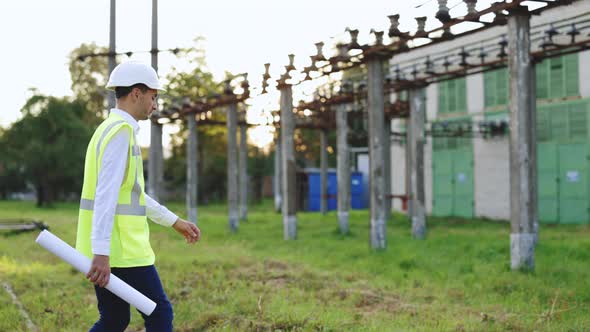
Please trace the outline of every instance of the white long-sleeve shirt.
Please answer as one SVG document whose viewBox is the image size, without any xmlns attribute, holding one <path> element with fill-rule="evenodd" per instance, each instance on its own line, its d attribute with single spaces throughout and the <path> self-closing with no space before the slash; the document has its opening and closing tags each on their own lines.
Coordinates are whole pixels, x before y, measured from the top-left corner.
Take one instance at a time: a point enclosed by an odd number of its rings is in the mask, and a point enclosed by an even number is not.
<svg viewBox="0 0 590 332">
<path fill-rule="evenodd" d="M 105 148 L 97 181 L 92 224 L 91 242 L 93 254 L 104 255 L 110 255 L 110 243 L 116 207 L 120 190 L 124 177 L 127 165 L 127 161 L 130 141 L 129 133 L 127 130 L 121 129 L 108 143 Z M 178 216 L 145 194 L 146 208 L 147 217 L 158 224 L 169 227 L 173 225 L 178 218 Z M 111 109 L 111 111 L 119 115 L 132 126 L 135 137 L 140 129 L 138 122 L 131 115 L 124 111 L 119 109 Z"/>
</svg>

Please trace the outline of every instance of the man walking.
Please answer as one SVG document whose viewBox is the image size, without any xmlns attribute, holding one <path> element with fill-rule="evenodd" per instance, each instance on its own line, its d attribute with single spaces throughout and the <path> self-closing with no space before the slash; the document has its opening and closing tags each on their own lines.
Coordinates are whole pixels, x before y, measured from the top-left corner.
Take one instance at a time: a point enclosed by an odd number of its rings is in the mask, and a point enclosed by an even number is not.
<svg viewBox="0 0 590 332">
<path fill-rule="evenodd" d="M 145 192 L 142 157 L 136 136 L 139 129 L 138 121 L 147 119 L 155 109 L 158 92 L 163 90 L 156 73 L 150 66 L 137 62 L 126 62 L 118 65 L 111 74 L 106 88 L 115 91 L 117 105 L 96 130 L 88 146 L 85 162 L 84 179 L 80 205 L 76 247 L 81 252 L 93 260 L 87 278 L 94 283 L 100 318 L 89 331 L 95 332 L 104 331 L 114 332 L 125 330 L 130 320 L 130 305 L 104 288 L 108 283 L 111 272 L 158 304 L 150 317 L 142 314 L 147 332 L 161 332 L 172 331 L 173 311 L 161 284 L 154 262 L 155 256 L 149 242 L 149 229 L 147 218 L 161 225 L 172 227 L 186 239 L 187 243 L 194 243 L 200 239 L 200 231 L 197 226 L 180 218 L 148 196 Z"/>
</svg>

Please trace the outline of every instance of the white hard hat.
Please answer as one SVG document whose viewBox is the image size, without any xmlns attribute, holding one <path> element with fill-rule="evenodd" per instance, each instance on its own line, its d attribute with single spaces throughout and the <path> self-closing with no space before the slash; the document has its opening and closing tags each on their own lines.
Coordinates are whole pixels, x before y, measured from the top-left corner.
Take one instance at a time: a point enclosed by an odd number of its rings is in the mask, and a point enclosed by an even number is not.
<svg viewBox="0 0 590 332">
<path fill-rule="evenodd" d="M 144 63 L 135 61 L 122 62 L 114 68 L 110 75 L 109 80 L 106 86 L 107 90 L 115 90 L 116 87 L 129 87 L 139 83 L 144 84 L 150 88 L 156 90 L 165 91 L 162 86 L 155 70 L 150 66 Z"/>
</svg>

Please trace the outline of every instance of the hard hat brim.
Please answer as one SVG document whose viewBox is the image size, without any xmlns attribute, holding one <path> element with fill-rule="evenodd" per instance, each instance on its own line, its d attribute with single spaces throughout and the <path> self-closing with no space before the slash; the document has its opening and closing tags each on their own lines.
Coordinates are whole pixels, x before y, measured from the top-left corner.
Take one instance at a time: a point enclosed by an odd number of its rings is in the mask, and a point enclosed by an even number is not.
<svg viewBox="0 0 590 332">
<path fill-rule="evenodd" d="M 112 85 L 108 84 L 106 87 L 107 90 L 111 91 L 115 91 L 115 88 L 118 87 L 128 87 L 132 86 L 136 84 L 143 84 L 147 86 L 148 88 L 156 90 L 163 92 L 167 92 L 166 91 L 162 86 L 154 86 L 141 82 L 137 82 L 127 85 L 121 85 L 123 84 L 117 85 Z"/>
</svg>

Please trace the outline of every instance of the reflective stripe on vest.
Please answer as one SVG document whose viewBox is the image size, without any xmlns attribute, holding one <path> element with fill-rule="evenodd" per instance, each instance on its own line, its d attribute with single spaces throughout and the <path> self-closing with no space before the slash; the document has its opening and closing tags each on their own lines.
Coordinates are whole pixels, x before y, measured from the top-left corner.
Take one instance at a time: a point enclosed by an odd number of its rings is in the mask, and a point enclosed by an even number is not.
<svg viewBox="0 0 590 332">
<path fill-rule="evenodd" d="M 146 207 L 141 205 L 140 204 L 140 198 L 142 191 L 141 185 L 139 184 L 138 177 L 138 166 L 135 169 L 135 180 L 131 194 L 130 204 L 117 204 L 115 214 L 119 215 L 146 216 Z M 96 170 L 100 168 L 98 164 L 102 143 L 104 139 L 108 134 L 112 128 L 121 123 L 126 121 L 121 120 L 112 123 L 104 130 L 98 142 L 96 150 Z M 80 209 L 94 211 L 94 200 L 91 200 L 82 198 L 80 202 Z M 132 145 L 132 156 L 136 158 L 136 163 L 143 162 L 140 158 L 141 154 L 141 148 L 137 145 Z"/>
<path fill-rule="evenodd" d="M 119 215 L 142 216 L 146 216 L 146 207 L 144 206 L 129 204 L 117 204 L 115 214 Z M 80 209 L 94 211 L 94 200 L 81 199 L 80 204 Z"/>
</svg>

